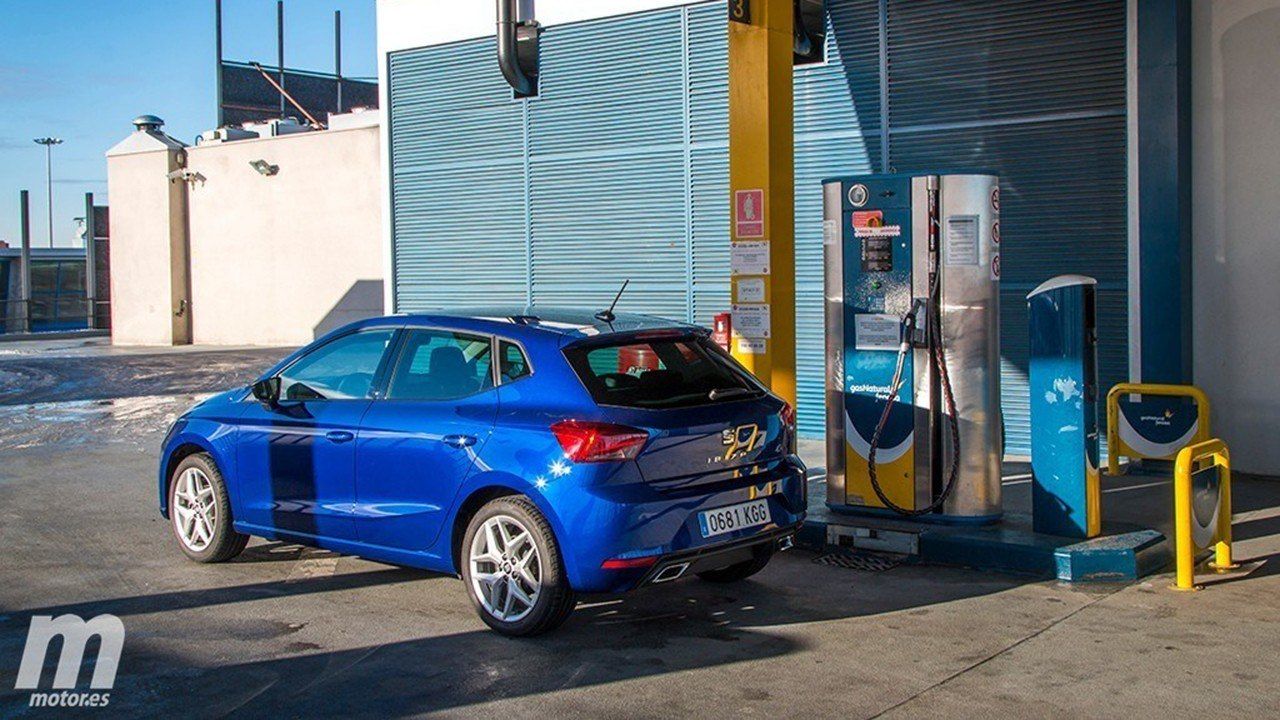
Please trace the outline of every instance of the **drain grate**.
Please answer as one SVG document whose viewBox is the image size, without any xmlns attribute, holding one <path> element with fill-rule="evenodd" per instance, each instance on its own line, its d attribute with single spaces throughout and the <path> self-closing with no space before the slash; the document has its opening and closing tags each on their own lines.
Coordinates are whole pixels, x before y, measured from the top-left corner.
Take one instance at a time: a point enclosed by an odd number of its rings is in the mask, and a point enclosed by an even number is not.
<svg viewBox="0 0 1280 720">
<path fill-rule="evenodd" d="M 902 556 L 858 550 L 849 548 L 837 548 L 814 559 L 815 563 L 857 570 L 872 572 L 879 572 L 891 569 L 899 565 L 904 561 Z"/>
</svg>

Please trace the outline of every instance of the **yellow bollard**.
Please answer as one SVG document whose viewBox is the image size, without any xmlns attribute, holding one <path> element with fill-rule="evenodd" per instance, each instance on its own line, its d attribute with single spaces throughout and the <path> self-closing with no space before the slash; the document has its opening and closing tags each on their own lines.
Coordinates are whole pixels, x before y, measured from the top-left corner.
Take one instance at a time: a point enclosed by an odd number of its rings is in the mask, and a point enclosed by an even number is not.
<svg viewBox="0 0 1280 720">
<path fill-rule="evenodd" d="M 1192 475 L 1204 460 L 1211 460 L 1213 466 L 1220 467 L 1218 511 L 1217 522 L 1210 542 L 1214 543 L 1215 561 L 1210 566 L 1221 572 L 1239 567 L 1232 561 L 1231 546 L 1231 525 L 1230 460 L 1228 448 L 1221 440 L 1211 439 L 1184 448 L 1176 456 L 1174 478 L 1174 518 L 1176 577 L 1175 590 L 1199 590 L 1194 581 L 1195 556 L 1198 549 L 1193 530 L 1192 487 Z"/>
<path fill-rule="evenodd" d="M 1232 541 L 1231 516 L 1231 477 L 1229 451 L 1224 445 L 1221 451 L 1221 459 L 1220 510 L 1218 520 L 1218 540 L 1215 546 L 1215 560 L 1210 564 L 1211 568 L 1219 572 L 1224 572 L 1239 568 L 1239 564 L 1233 562 L 1231 545 Z"/>
</svg>

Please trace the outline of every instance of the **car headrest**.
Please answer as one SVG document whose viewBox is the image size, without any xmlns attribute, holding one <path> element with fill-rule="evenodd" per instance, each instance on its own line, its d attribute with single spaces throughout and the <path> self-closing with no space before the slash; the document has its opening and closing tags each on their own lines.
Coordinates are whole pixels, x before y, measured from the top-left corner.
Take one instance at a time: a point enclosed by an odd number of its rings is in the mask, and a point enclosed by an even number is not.
<svg viewBox="0 0 1280 720">
<path fill-rule="evenodd" d="M 429 373 L 434 376 L 451 378 L 464 377 L 474 377 L 474 370 L 469 366 L 461 349 L 452 345 L 447 345 L 432 349 L 429 361 Z"/>
</svg>

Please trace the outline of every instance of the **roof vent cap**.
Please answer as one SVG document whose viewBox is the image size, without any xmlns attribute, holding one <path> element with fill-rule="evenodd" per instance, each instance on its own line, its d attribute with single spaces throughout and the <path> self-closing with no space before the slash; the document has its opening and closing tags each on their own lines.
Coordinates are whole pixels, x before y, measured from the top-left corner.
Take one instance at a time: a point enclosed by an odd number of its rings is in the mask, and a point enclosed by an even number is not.
<svg viewBox="0 0 1280 720">
<path fill-rule="evenodd" d="M 164 121 L 160 118 L 154 115 L 147 114 L 136 117 L 132 122 L 138 132 L 158 132 L 164 126 Z"/>
</svg>

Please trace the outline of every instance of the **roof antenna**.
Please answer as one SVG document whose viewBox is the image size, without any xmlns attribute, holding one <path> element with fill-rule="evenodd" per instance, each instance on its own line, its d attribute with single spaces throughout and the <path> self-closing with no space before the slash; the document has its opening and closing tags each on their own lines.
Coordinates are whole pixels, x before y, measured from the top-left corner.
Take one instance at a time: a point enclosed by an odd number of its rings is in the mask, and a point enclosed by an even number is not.
<svg viewBox="0 0 1280 720">
<path fill-rule="evenodd" d="M 626 279 L 608 309 L 596 313 L 594 317 L 606 323 L 613 323 L 617 316 L 613 312 L 622 295 L 625 291 L 629 283 L 629 279 Z"/>
</svg>

